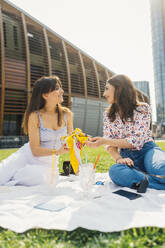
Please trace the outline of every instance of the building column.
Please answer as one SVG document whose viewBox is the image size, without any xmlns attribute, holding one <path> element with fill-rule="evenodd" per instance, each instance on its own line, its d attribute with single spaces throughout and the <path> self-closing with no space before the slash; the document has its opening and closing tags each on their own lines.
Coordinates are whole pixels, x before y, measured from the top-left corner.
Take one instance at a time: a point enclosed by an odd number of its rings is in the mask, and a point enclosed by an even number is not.
<svg viewBox="0 0 165 248">
<path fill-rule="evenodd" d="M 93 62 L 94 71 L 95 71 L 96 78 L 98 89 L 98 93 L 99 99 L 101 99 L 101 95 L 100 84 L 99 77 L 96 65 L 95 61 L 93 59 L 92 63 Z"/>
<path fill-rule="evenodd" d="M 1 47 L 1 59 L 0 57 L 1 61 L 1 91 L 0 108 L 0 135 L 2 135 L 3 129 L 4 112 L 5 98 L 5 56 L 4 39 L 3 25 L 2 14 L 2 8 L 0 4 L 0 31 Z"/>
<path fill-rule="evenodd" d="M 47 55 L 48 66 L 49 76 L 53 75 L 52 74 L 52 69 L 51 56 L 50 51 L 49 42 L 46 29 L 44 27 L 43 30 L 45 42 Z"/>
<path fill-rule="evenodd" d="M 105 72 L 107 80 L 109 79 L 109 76 L 107 68 L 106 70 L 105 68 Z"/>
<path fill-rule="evenodd" d="M 26 66 L 27 82 L 27 104 L 31 103 L 30 102 L 31 94 L 31 75 L 30 60 L 29 42 L 28 39 L 27 28 L 25 18 L 25 16 L 22 12 L 21 15 L 22 21 L 24 36 L 25 42 L 26 58 Z"/>
<path fill-rule="evenodd" d="M 62 39 L 62 45 L 64 53 L 65 60 L 67 73 L 68 85 L 68 108 L 71 108 L 71 82 L 70 73 L 70 69 L 68 55 L 65 43 Z"/>
<path fill-rule="evenodd" d="M 80 62 L 83 76 L 84 84 L 84 95 L 86 99 L 87 97 L 87 85 L 86 74 L 84 65 L 82 56 L 80 51 L 78 51 Z"/>
</svg>

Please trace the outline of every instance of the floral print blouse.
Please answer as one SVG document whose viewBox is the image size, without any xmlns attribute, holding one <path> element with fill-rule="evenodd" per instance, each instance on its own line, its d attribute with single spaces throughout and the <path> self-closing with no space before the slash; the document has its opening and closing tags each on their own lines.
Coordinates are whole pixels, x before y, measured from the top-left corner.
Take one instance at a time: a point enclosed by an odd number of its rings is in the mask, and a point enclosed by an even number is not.
<svg viewBox="0 0 165 248">
<path fill-rule="evenodd" d="M 114 139 L 126 139 L 129 143 L 133 145 L 133 150 L 140 150 L 146 142 L 153 141 L 152 136 L 152 132 L 150 129 L 151 114 L 151 110 L 150 106 L 146 103 L 142 103 L 142 105 L 139 105 L 135 111 L 134 109 L 134 113 L 133 122 L 129 118 L 127 122 L 123 123 L 118 113 L 116 114 L 116 118 L 114 122 L 111 122 L 108 116 L 107 115 L 107 111 L 104 112 L 104 116 L 103 120 L 104 124 L 103 131 L 104 137 Z"/>
</svg>

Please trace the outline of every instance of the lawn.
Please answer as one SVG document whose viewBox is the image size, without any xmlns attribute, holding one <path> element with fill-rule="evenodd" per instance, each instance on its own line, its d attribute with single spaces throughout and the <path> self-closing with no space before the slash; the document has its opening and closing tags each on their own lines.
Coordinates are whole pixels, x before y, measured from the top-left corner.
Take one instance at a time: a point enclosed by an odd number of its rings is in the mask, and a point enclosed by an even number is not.
<svg viewBox="0 0 165 248">
<path fill-rule="evenodd" d="M 154 248 L 165 247 L 165 228 L 163 229 L 158 228 L 154 227 L 147 227 L 143 228 L 133 228 L 125 231 L 119 232 L 109 233 L 105 233 L 97 231 L 92 231 L 80 228 L 70 232 L 66 231 L 50 230 L 34 229 L 26 232 L 22 234 L 18 234 L 12 231 L 0 228 L 0 248 L 21 248 L 25 247 L 32 248 L 34 247 L 37 248 L 41 247 L 46 248 L 55 248 L 53 247 L 62 248 L 72 247 L 79 248 L 84 247 L 95 248 L 105 247 L 112 248 L 124 248 L 135 247 L 139 248 L 144 247 L 149 247 Z M 87 148 L 84 149 L 82 157 L 85 159 L 85 153 L 89 154 L 88 155 L 88 160 L 94 163 L 97 157 L 101 152 L 101 157 L 96 168 L 96 172 L 107 172 L 109 167 L 113 163 L 113 159 L 109 157 L 108 153 L 102 147 L 94 150 Z M 10 149 L 8 150 L 0 150 L 0 160 L 4 159 L 17 149 Z M 62 164 L 63 160 L 67 160 L 69 155 L 65 155 L 60 157 L 60 170 L 62 170 Z M 159 144 L 164 151 L 165 149 L 165 142 L 159 142 Z"/>
</svg>

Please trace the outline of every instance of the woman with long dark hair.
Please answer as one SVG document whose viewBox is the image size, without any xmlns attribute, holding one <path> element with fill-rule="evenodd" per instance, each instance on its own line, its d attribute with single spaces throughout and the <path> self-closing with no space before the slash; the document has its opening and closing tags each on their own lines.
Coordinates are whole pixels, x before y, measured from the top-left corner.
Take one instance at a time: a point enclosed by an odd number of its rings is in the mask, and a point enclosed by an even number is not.
<svg viewBox="0 0 165 248">
<path fill-rule="evenodd" d="M 165 189 L 165 152 L 160 149 L 153 141 L 152 132 L 150 128 L 151 118 L 151 110 L 149 104 L 138 101 L 136 89 L 135 89 L 131 80 L 126 75 L 116 75 L 107 80 L 105 88 L 104 95 L 110 105 L 110 107 L 104 112 L 104 129 L 103 127 L 104 137 L 95 137 L 86 142 L 86 145 L 90 147 L 97 147 L 102 145 L 106 145 L 108 151 L 114 159 L 116 163 L 110 167 L 109 173 L 110 177 L 114 183 L 121 186 L 139 189 L 140 188 L 145 192 L 147 186 L 151 188 L 160 189 Z"/>
<path fill-rule="evenodd" d="M 0 163 L 0 185 L 34 185 L 46 183 L 50 183 L 51 179 L 52 161 L 53 156 L 55 161 L 54 176 L 57 180 L 58 172 L 58 156 L 69 151 L 66 147 L 61 145 L 61 137 L 73 132 L 73 127 L 72 112 L 68 109 L 61 106 L 63 99 L 63 91 L 60 79 L 56 76 L 52 76 L 50 77 L 43 77 L 36 81 L 32 93 L 31 99 L 24 116 L 23 125 L 24 132 L 29 136 L 29 142 L 22 147 L 16 152 Z"/>
</svg>

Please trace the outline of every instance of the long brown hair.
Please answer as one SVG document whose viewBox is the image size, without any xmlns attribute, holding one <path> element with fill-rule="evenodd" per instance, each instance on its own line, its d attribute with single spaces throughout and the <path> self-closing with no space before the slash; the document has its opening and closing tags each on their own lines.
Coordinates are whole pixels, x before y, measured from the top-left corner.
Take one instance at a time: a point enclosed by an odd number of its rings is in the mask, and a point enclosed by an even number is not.
<svg viewBox="0 0 165 248">
<path fill-rule="evenodd" d="M 139 104 L 135 87 L 134 87 L 133 83 L 127 76 L 123 75 L 116 75 L 107 80 L 107 82 L 115 88 L 114 97 L 114 102 L 109 108 L 107 112 L 108 112 L 108 116 L 112 122 L 116 119 L 116 113 L 120 113 L 121 120 L 122 120 L 124 124 L 129 118 L 133 121 L 133 111 L 136 110 L 137 106 L 139 106 Z"/>
<path fill-rule="evenodd" d="M 62 88 L 62 84 L 60 80 L 57 76 L 53 75 L 54 76 L 45 77 L 45 76 L 40 78 L 36 81 L 33 89 L 32 94 L 29 105 L 28 106 L 25 112 L 22 126 L 25 134 L 28 134 L 28 123 L 29 117 L 31 113 L 37 111 L 41 109 L 45 106 L 46 101 L 45 100 L 42 96 L 44 94 L 49 93 L 55 90 L 56 90 L 56 86 L 57 82 Z M 59 104 L 57 104 L 56 107 L 55 112 L 57 112 L 58 116 L 58 125 L 61 126 L 62 124 L 62 122 L 63 112 L 67 112 L 69 111 L 67 108 L 63 107 Z"/>
<path fill-rule="evenodd" d="M 145 102 L 149 104 L 150 106 L 150 101 L 148 97 L 143 93 L 139 90 L 136 89 L 138 100 L 140 102 Z"/>
</svg>

